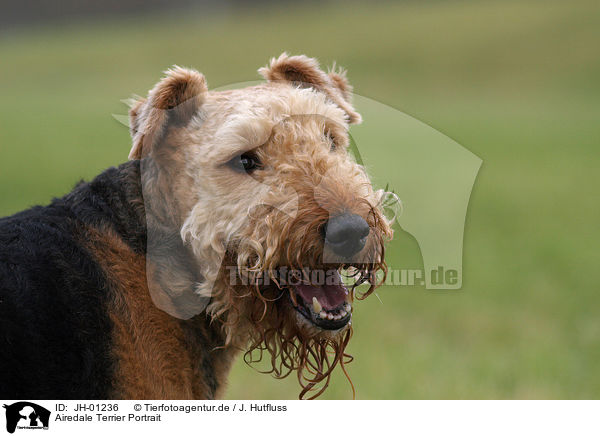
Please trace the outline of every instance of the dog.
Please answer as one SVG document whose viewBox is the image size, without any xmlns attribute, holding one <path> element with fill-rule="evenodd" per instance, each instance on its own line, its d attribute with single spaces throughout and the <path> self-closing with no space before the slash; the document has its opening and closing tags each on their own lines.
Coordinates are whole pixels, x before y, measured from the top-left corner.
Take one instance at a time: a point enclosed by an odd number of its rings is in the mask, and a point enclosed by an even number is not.
<svg viewBox="0 0 600 436">
<path fill-rule="evenodd" d="M 333 369 L 352 360 L 345 350 L 352 333 L 351 323 L 354 300 L 371 294 L 385 277 L 384 247 L 394 234 L 381 205 L 387 193 L 373 188 L 366 172 L 349 151 L 348 125 L 362 121 L 351 102 L 352 89 L 343 70 L 323 71 L 315 59 L 283 54 L 259 70 L 266 82 L 242 89 L 209 92 L 204 75 L 194 70 L 173 66 L 145 97 L 133 100 L 130 111 L 131 149 L 128 162 L 105 171 L 90 182 L 82 182 L 63 197 L 0 220 L 0 396 L 7 398 L 116 399 L 222 399 L 232 362 L 241 353 L 250 365 L 267 356 L 273 376 L 282 377 L 296 371 L 300 385 L 300 398 L 315 398 L 327 387 Z"/>
</svg>

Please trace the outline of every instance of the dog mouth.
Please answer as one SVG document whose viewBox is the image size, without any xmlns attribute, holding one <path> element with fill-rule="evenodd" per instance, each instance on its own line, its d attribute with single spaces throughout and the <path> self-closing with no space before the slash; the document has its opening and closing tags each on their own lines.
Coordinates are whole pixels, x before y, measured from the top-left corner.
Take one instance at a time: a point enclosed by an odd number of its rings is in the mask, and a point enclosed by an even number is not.
<svg viewBox="0 0 600 436">
<path fill-rule="evenodd" d="M 326 273 L 326 281 L 313 282 L 303 281 L 295 285 L 291 285 L 290 288 L 294 295 L 290 298 L 295 309 L 309 321 L 318 327 L 327 330 L 337 330 L 344 327 L 350 322 L 352 315 L 352 307 L 350 301 L 349 291 L 342 281 L 340 274 L 337 270 L 331 270 Z"/>
</svg>

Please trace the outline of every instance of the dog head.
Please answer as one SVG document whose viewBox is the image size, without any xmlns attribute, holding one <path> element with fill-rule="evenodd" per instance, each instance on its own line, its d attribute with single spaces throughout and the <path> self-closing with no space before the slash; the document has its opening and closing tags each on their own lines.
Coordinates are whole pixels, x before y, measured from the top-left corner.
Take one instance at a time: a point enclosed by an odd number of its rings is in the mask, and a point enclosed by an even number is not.
<svg viewBox="0 0 600 436">
<path fill-rule="evenodd" d="M 142 160 L 147 176 L 143 181 L 146 201 L 154 212 L 148 225 L 176 229 L 191 258 L 189 266 L 197 272 L 193 295 L 182 299 L 197 310 L 202 300 L 210 317 L 221 320 L 229 345 L 246 349 L 248 362 L 269 351 L 274 374 L 279 377 L 297 369 L 303 396 L 321 382 L 317 395 L 326 387 L 333 367 L 350 359 L 344 352 L 351 334 L 352 305 L 355 297 L 368 296 L 385 276 L 384 243 L 392 237 L 391 224 L 382 212 L 382 203 L 388 193 L 374 190 L 365 169 L 356 162 L 349 149 L 349 125 L 362 120 L 351 104 L 351 88 L 342 71 L 323 72 L 314 59 L 284 54 L 259 71 L 268 82 L 242 89 L 209 93 L 204 77 L 196 71 L 174 67 L 150 92 L 147 99 L 138 100 L 130 110 L 133 145 L 130 158 Z M 180 290 L 185 288 L 186 274 L 170 276 Z"/>
</svg>

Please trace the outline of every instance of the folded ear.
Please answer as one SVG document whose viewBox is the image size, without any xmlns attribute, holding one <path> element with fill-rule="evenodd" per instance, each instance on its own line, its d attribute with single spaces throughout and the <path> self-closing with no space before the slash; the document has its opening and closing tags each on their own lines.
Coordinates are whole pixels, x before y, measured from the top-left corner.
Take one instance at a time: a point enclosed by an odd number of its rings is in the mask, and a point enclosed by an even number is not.
<svg viewBox="0 0 600 436">
<path fill-rule="evenodd" d="M 335 62 L 333 66 L 328 73 L 329 78 L 331 79 L 333 83 L 339 90 L 346 101 L 350 103 L 352 102 L 352 94 L 353 88 L 348 82 L 346 70 L 336 67 Z"/>
<path fill-rule="evenodd" d="M 133 103 L 129 112 L 130 120 L 130 128 L 133 144 L 129 155 L 129 159 L 138 159 L 150 153 L 154 147 L 163 138 L 169 127 L 185 125 L 198 110 L 204 101 L 208 91 L 205 78 L 202 74 L 194 70 L 174 66 L 165 72 L 165 77 L 155 85 L 149 93 L 147 98 L 138 100 Z"/>
<path fill-rule="evenodd" d="M 268 81 L 285 81 L 301 87 L 311 87 L 326 94 L 333 102 L 346 112 L 349 124 L 360 123 L 362 120 L 361 116 L 356 112 L 351 103 L 352 88 L 349 84 L 345 76 L 345 72 L 341 70 L 337 71 L 333 71 L 328 74 L 321 70 L 317 60 L 303 55 L 295 56 L 289 56 L 284 52 L 279 58 L 271 60 L 269 65 L 258 70 L 261 75 Z"/>
</svg>

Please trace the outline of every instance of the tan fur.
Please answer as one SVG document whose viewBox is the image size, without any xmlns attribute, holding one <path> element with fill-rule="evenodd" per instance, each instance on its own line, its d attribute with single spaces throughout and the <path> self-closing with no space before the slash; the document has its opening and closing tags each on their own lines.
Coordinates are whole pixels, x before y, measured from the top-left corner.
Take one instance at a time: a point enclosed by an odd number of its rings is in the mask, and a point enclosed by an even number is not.
<svg viewBox="0 0 600 436">
<path fill-rule="evenodd" d="M 285 52 L 278 58 L 273 58 L 268 66 L 258 70 L 268 81 L 276 81 L 289 82 L 297 86 L 306 87 L 311 87 L 327 95 L 332 101 L 346 112 L 349 122 L 354 124 L 362 121 L 361 117 L 350 104 L 351 89 L 343 71 L 327 74 L 321 70 L 316 59 L 310 58 L 303 55 L 299 56 L 288 56 Z"/>
<path fill-rule="evenodd" d="M 179 399 L 212 398 L 211 390 L 205 383 L 206 378 L 197 363 L 199 350 L 210 345 L 197 343 L 193 332 L 204 328 L 199 320 L 181 321 L 168 315 L 153 304 L 148 291 L 145 272 L 146 260 L 132 251 L 111 229 L 105 229 L 101 232 L 90 228 L 86 234 L 90 239 L 85 242 L 105 272 L 114 296 L 109 312 L 113 325 L 113 351 L 116 362 L 116 376 L 117 384 L 113 397 L 127 399 Z M 225 354 L 217 351 L 215 361 L 218 365 L 217 382 L 223 385 L 234 353 Z M 221 395 L 221 388 L 216 395 Z"/>
<path fill-rule="evenodd" d="M 344 350 L 352 333 L 349 326 L 336 331 L 324 331 L 299 316 L 280 288 L 230 285 L 225 267 L 237 265 L 240 274 L 254 280 L 257 274 L 283 266 L 327 269 L 344 262 L 323 245 L 320 229 L 330 217 L 347 212 L 362 216 L 372 228 L 366 246 L 352 262 L 357 280 L 369 283 L 368 296 L 383 279 L 375 277 L 378 271 L 386 272 L 383 244 L 393 236 L 390 224 L 382 212 L 383 191 L 374 191 L 364 168 L 356 163 L 348 151 L 348 126 L 362 120 L 351 104 L 351 87 L 342 70 L 322 71 L 316 60 L 303 56 L 289 56 L 284 53 L 259 72 L 267 79 L 266 83 L 248 88 L 218 92 L 207 91 L 204 77 L 195 71 L 173 69 L 148 95 L 131 108 L 132 148 L 130 158 L 144 157 L 155 165 L 150 177 L 142 176 L 146 208 L 157 213 L 148 221 L 174 226 L 193 259 L 195 274 L 202 278 L 196 282 L 179 273 L 176 288 L 164 291 L 158 299 L 175 295 L 178 299 L 186 289 L 194 289 L 192 297 L 209 301 L 206 313 L 219 327 L 230 350 L 247 349 L 246 359 L 254 361 L 252 351 L 269 352 L 273 375 L 281 377 L 295 370 L 302 388 L 301 396 L 322 392 L 334 367 L 349 362 Z M 251 150 L 261 162 L 264 169 L 250 175 L 233 171 L 229 163 L 234 158 Z M 162 372 L 167 380 L 179 371 L 186 377 L 192 377 L 185 363 Z M 181 342 L 181 332 L 169 323 L 168 332 L 174 347 Z M 126 369 L 133 383 L 137 369 L 132 362 Z M 166 301 L 162 308 L 177 316 L 180 312 Z M 134 304 L 124 297 L 121 307 Z M 170 111 L 178 113 L 175 118 L 165 114 Z M 184 395 L 190 392 L 168 392 Z"/>
<path fill-rule="evenodd" d="M 204 100 L 204 96 L 207 91 L 206 82 L 203 75 L 194 70 L 189 70 L 176 66 L 165 72 L 166 76 L 150 92 L 147 99 L 141 100 L 130 110 L 131 128 L 133 139 L 133 145 L 129 157 L 133 159 L 138 159 L 150 152 L 150 148 L 160 140 L 170 116 L 175 116 L 179 118 L 181 123 L 187 122 L 195 113 Z"/>
</svg>

